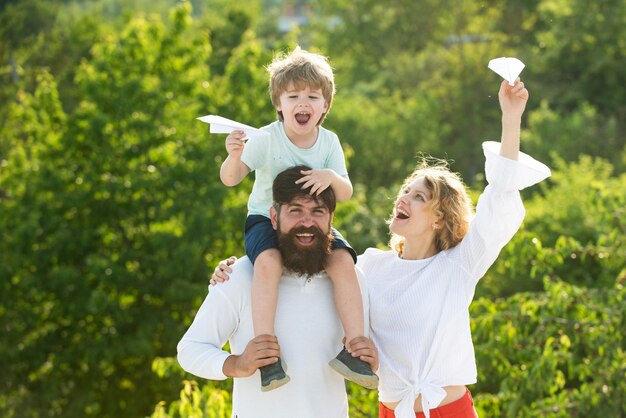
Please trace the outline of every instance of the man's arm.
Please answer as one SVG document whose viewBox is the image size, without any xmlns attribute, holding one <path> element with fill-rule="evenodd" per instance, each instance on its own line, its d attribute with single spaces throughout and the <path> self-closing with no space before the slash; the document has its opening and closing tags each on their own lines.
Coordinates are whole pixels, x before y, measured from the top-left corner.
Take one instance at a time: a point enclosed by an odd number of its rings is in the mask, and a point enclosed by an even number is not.
<svg viewBox="0 0 626 418">
<path fill-rule="evenodd" d="M 240 278 L 219 288 L 213 287 L 198 311 L 192 324 L 178 344 L 178 360 L 184 370 L 200 377 L 215 380 L 221 380 L 231 377 L 246 377 L 251 375 L 260 367 L 270 364 L 275 363 L 280 355 L 280 348 L 275 336 L 261 335 L 248 342 L 242 353 L 238 354 L 232 354 L 221 349 L 228 339 L 236 340 L 241 322 L 241 315 L 250 315 L 248 311 L 242 309 L 243 302 L 246 298 L 241 293 L 250 291 L 249 286 L 245 286 L 246 278 L 240 275 L 252 274 L 251 267 L 241 260 L 238 265 L 228 269 Z"/>
<path fill-rule="evenodd" d="M 224 372 L 223 367 L 230 353 L 221 349 L 237 326 L 237 313 L 219 290 L 212 290 L 206 298 L 197 313 L 192 324 L 182 338 L 177 347 L 179 364 L 186 371 L 200 377 L 215 380 L 222 380 L 228 377 Z"/>
</svg>

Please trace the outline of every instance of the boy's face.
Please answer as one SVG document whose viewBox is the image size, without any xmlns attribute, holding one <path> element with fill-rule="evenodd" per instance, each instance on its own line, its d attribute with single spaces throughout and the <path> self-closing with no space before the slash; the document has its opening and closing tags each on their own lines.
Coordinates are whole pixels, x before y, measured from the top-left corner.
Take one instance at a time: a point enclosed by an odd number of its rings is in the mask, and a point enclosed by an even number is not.
<svg viewBox="0 0 626 418">
<path fill-rule="evenodd" d="M 289 85 L 288 89 L 281 94 L 279 98 L 279 106 L 277 106 L 277 110 L 282 112 L 284 121 L 285 130 L 289 139 L 314 139 L 317 135 L 317 124 L 328 109 L 328 105 L 323 96 L 321 89 L 311 89 L 308 85 L 302 89 L 298 89 L 293 85 Z"/>
</svg>

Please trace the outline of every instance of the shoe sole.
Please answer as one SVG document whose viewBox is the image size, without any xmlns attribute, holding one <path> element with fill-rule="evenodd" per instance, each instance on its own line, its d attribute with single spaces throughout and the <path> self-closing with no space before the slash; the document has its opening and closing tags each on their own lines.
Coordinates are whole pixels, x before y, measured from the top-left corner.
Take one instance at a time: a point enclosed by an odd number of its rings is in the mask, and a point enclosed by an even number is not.
<svg viewBox="0 0 626 418">
<path fill-rule="evenodd" d="M 290 381 L 290 377 L 289 376 L 285 376 L 285 378 L 271 381 L 267 386 L 262 386 L 261 389 L 262 392 L 268 392 L 272 390 L 276 389 L 286 384 Z"/>
<path fill-rule="evenodd" d="M 376 389 L 378 386 L 378 379 L 377 375 L 367 376 L 356 373 L 351 370 L 341 362 L 335 358 L 329 362 L 330 367 L 332 368 L 346 379 L 364 387 L 370 389 Z"/>
</svg>

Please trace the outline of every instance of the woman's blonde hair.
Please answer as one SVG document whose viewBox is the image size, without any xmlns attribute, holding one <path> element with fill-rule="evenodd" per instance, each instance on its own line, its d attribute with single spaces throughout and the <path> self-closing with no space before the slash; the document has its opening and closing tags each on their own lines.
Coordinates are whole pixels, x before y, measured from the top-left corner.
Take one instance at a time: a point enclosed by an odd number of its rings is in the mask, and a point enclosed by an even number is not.
<svg viewBox="0 0 626 418">
<path fill-rule="evenodd" d="M 429 157 L 422 157 L 416 168 L 404 181 L 398 193 L 399 198 L 404 192 L 417 178 L 423 178 L 426 186 L 431 194 L 431 198 L 428 202 L 438 220 L 440 227 L 436 230 L 435 245 L 437 252 L 451 248 L 459 244 L 468 231 L 473 212 L 473 207 L 465 186 L 459 174 L 450 171 L 448 163 L 444 160 L 440 160 Z M 401 255 L 403 251 L 405 238 L 392 233 L 389 246 Z"/>
<path fill-rule="evenodd" d="M 280 104 L 280 95 L 288 89 L 291 85 L 297 89 L 302 89 L 308 86 L 310 89 L 321 89 L 324 99 L 328 106 L 326 113 L 321 117 L 317 124 L 320 125 L 326 116 L 331 107 L 335 91 L 334 77 L 333 70 L 326 57 L 319 54 L 313 53 L 303 50 L 298 46 L 290 54 L 277 55 L 267 69 L 270 75 L 269 86 L 269 90 L 272 102 L 276 109 Z M 283 121 L 283 117 L 282 112 L 277 111 L 278 120 Z"/>
</svg>

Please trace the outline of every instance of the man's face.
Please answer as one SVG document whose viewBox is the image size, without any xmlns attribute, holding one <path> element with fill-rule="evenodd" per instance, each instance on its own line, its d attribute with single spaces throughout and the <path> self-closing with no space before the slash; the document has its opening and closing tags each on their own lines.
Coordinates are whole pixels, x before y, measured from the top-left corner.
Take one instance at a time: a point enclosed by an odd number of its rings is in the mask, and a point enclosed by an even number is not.
<svg viewBox="0 0 626 418">
<path fill-rule="evenodd" d="M 285 267 L 298 273 L 305 274 L 312 274 L 322 271 L 326 263 L 327 257 L 330 253 L 330 246 L 332 239 L 330 232 L 330 227 L 333 216 L 321 200 L 316 202 L 312 197 L 298 196 L 290 202 L 281 206 L 279 214 L 272 208 L 270 212 L 273 226 L 277 231 L 280 249 Z"/>
</svg>

